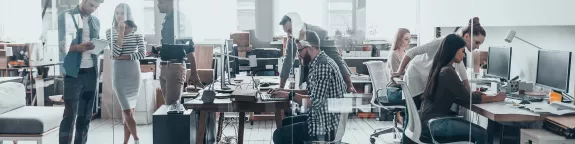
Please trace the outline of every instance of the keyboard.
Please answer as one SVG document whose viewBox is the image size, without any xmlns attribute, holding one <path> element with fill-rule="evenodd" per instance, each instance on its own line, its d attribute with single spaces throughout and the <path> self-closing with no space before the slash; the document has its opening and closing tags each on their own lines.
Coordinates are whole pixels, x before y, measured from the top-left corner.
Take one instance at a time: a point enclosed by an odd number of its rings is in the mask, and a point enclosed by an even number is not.
<svg viewBox="0 0 575 144">
<path fill-rule="evenodd" d="M 275 98 L 271 97 L 271 94 L 264 93 L 266 94 L 260 94 L 261 99 L 264 101 L 286 101 L 290 99 L 287 98 Z"/>
<path fill-rule="evenodd" d="M 509 94 L 507 98 L 519 100 L 526 100 L 532 102 L 541 102 L 545 99 L 542 98 L 529 96 L 524 95 L 510 94 Z"/>
</svg>

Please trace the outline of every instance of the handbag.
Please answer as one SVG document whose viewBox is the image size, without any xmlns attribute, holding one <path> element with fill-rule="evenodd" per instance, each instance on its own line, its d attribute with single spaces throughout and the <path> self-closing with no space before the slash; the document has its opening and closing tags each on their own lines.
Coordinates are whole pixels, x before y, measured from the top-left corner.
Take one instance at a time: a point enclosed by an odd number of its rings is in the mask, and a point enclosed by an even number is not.
<svg viewBox="0 0 575 144">
<path fill-rule="evenodd" d="M 400 86 L 400 85 L 390 81 L 387 85 L 386 87 L 388 102 L 391 103 L 401 103 L 403 102 L 402 97 L 402 90 Z"/>
</svg>

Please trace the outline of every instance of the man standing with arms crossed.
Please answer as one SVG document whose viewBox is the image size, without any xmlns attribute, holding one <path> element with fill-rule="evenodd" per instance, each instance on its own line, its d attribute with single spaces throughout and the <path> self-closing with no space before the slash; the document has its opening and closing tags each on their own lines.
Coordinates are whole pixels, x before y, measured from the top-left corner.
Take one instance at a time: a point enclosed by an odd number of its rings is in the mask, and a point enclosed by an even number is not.
<svg viewBox="0 0 575 144">
<path fill-rule="evenodd" d="M 83 0 L 80 4 L 74 8 L 60 13 L 58 17 L 59 39 L 59 45 L 61 52 L 61 57 L 65 54 L 62 72 L 65 76 L 64 81 L 64 93 L 63 97 L 65 107 L 63 119 L 60 124 L 59 133 L 59 144 L 71 144 L 74 128 L 76 129 L 74 144 L 86 144 L 90 122 L 92 117 L 97 93 L 98 65 L 98 56 L 93 54 L 91 50 L 95 48 L 94 44 L 90 42 L 93 39 L 99 39 L 100 22 L 96 17 L 91 15 L 99 6 L 105 0 Z"/>
</svg>

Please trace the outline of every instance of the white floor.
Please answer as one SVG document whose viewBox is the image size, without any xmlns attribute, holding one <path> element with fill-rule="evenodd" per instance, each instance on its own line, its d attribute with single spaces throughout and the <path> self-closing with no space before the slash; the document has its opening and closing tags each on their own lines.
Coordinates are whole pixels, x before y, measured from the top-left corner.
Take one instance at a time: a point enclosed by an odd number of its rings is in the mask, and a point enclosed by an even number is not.
<svg viewBox="0 0 575 144">
<path fill-rule="evenodd" d="M 104 120 L 99 119 L 92 121 L 87 144 L 123 144 L 123 126 L 119 122 L 115 122 L 112 120 Z M 390 121 L 377 121 L 373 119 L 361 119 L 356 118 L 348 120 L 347 127 L 343 140 L 343 141 L 352 144 L 369 144 L 369 135 L 373 133 L 373 129 L 380 128 L 387 128 L 392 126 Z M 244 144 L 272 144 L 272 135 L 275 128 L 275 121 L 255 121 L 254 125 L 250 125 L 248 121 L 246 124 L 244 140 L 245 140 Z M 140 139 L 140 144 L 152 144 L 152 125 L 140 125 L 138 128 Z M 376 144 L 395 144 L 392 135 L 389 134 L 383 135 L 376 139 Z M 57 132 L 55 132 L 45 136 L 43 144 L 57 144 L 58 142 Z M 224 136 L 236 136 L 235 131 L 237 131 L 237 127 L 228 126 L 224 130 Z M 20 141 L 18 144 L 35 144 L 35 142 Z M 12 142 L 4 141 L 4 144 L 12 144 Z"/>
</svg>

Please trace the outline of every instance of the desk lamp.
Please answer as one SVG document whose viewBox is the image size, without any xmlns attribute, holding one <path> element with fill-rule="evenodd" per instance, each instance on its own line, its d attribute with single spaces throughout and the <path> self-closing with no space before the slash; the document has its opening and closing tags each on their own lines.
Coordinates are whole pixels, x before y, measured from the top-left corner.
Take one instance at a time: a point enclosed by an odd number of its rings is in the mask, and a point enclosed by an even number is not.
<svg viewBox="0 0 575 144">
<path fill-rule="evenodd" d="M 516 38 L 526 43 L 539 49 L 543 49 L 542 48 L 531 43 L 521 38 L 516 36 L 516 32 L 513 30 L 509 30 L 509 32 L 508 32 L 506 37 L 505 40 L 507 43 L 511 43 L 514 38 Z"/>
</svg>

